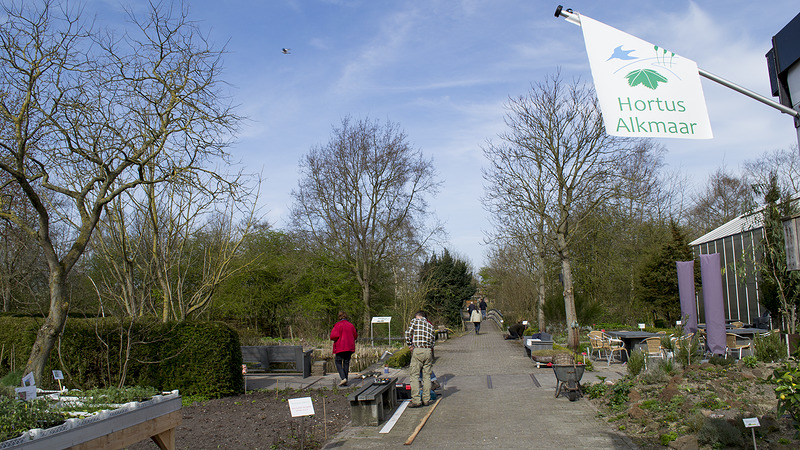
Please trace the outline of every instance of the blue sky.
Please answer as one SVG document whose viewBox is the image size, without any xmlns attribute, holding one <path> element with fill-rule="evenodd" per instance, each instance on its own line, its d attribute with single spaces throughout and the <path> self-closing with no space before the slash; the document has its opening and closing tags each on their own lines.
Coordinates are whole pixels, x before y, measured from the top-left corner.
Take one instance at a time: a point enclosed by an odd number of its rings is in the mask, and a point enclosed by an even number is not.
<svg viewBox="0 0 800 450">
<path fill-rule="evenodd" d="M 231 84 L 231 96 L 246 120 L 231 153 L 249 169 L 264 174 L 259 203 L 268 222 L 281 229 L 291 202 L 290 191 L 297 186 L 298 161 L 312 146 L 328 142 L 332 128 L 346 115 L 397 122 L 408 135 L 409 142 L 433 160 L 443 186 L 430 206 L 448 230 L 447 248 L 471 261 L 476 270 L 485 263 L 484 235 L 491 225 L 480 201 L 483 191 L 481 169 L 485 163 L 481 147 L 504 130 L 504 104 L 559 68 L 567 79 L 577 76 L 592 81 L 580 28 L 552 15 L 558 3 L 535 0 L 437 0 L 411 1 L 341 0 L 187 0 L 191 14 L 217 44 L 226 46 L 224 79 Z M 800 11 L 797 1 L 598 1 L 568 2 L 565 6 L 696 61 L 699 67 L 769 97 L 769 85 L 764 55 L 771 46 L 771 38 Z M 697 141 L 673 139 L 660 141 L 668 148 L 667 162 L 671 168 L 681 168 L 699 188 L 710 174 L 724 163 L 730 170 L 768 150 L 796 145 L 797 141 L 791 118 L 719 85 L 702 80 L 714 136 L 712 140 Z M 118 3 L 110 0 L 89 0 L 87 11 L 97 10 L 101 17 L 118 10 Z M 291 48 L 291 54 L 282 54 L 281 48 Z"/>
</svg>

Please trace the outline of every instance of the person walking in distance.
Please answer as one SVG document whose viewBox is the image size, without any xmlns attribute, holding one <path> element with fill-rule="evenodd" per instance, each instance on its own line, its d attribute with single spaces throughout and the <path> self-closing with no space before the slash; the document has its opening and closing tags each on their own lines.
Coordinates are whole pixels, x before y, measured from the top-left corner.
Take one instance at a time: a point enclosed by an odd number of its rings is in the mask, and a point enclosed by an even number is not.
<svg viewBox="0 0 800 450">
<path fill-rule="evenodd" d="M 475 334 L 479 334 L 481 323 L 481 315 L 477 307 L 472 300 L 471 302 L 470 300 L 467 310 L 469 314 L 469 321 L 473 323 L 474 327 Z"/>
<path fill-rule="evenodd" d="M 330 338 L 333 342 L 333 352 L 335 356 L 334 362 L 341 379 L 339 386 L 347 386 L 349 373 L 349 368 L 352 355 L 355 351 L 355 342 L 358 336 L 357 330 L 353 324 L 348 321 L 348 315 L 341 310 L 338 314 L 338 321 L 334 326 L 330 334 Z"/>
<path fill-rule="evenodd" d="M 427 321 L 426 313 L 420 310 L 415 315 L 405 333 L 405 341 L 412 351 L 409 373 L 411 392 L 411 399 L 409 407 L 414 408 L 422 406 L 427 406 L 431 398 L 431 375 L 433 368 L 433 348 L 435 340 L 434 329 L 431 323 Z M 422 375 L 421 386 L 419 375 L 421 370 Z"/>
<path fill-rule="evenodd" d="M 486 301 L 484 297 L 481 297 L 479 304 L 479 308 L 481 313 L 482 320 L 486 320 L 487 305 Z"/>
</svg>

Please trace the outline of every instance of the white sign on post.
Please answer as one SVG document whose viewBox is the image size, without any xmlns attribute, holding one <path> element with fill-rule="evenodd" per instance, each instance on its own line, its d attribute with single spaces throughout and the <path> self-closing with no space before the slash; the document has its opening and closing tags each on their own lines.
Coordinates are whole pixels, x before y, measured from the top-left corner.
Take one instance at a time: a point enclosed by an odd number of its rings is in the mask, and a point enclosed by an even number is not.
<svg viewBox="0 0 800 450">
<path fill-rule="evenodd" d="M 291 417 L 295 417 L 306 416 L 315 414 L 311 397 L 304 397 L 302 398 L 289 399 L 288 401 L 290 409 Z"/>
<path fill-rule="evenodd" d="M 752 418 L 744 418 L 743 421 L 745 427 L 748 428 L 756 427 L 760 427 L 759 419 L 756 417 Z"/>
<path fill-rule="evenodd" d="M 25 375 L 22 379 L 22 386 L 35 386 L 35 379 L 33 374 L 32 372 Z"/>
<path fill-rule="evenodd" d="M 384 324 L 382 323 L 388 324 L 389 328 L 389 334 L 388 332 L 389 342 L 391 346 L 391 323 L 392 316 L 378 316 L 376 317 L 372 317 L 370 325 L 370 330 L 371 344 L 374 345 L 374 334 L 373 325 L 376 324 Z"/>
<path fill-rule="evenodd" d="M 22 387 L 15 388 L 15 392 L 20 399 L 25 401 L 35 399 L 37 395 L 37 390 L 33 373 L 29 373 L 22 378 Z"/>
<path fill-rule="evenodd" d="M 62 380 L 64 379 L 63 372 L 60 370 L 53 370 L 52 372 L 55 380 Z"/>
</svg>

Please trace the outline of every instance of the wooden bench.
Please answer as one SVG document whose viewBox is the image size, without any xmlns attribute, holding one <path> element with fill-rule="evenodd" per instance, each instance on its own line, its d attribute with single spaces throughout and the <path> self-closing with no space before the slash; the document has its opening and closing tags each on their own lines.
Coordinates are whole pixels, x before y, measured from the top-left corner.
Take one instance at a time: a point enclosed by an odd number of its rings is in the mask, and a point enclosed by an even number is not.
<svg viewBox="0 0 800 450">
<path fill-rule="evenodd" d="M 374 378 L 367 379 L 361 387 L 353 393 L 348 396 L 351 407 L 351 420 L 353 425 L 358 426 L 368 425 L 372 426 L 376 426 L 388 418 L 395 409 L 397 405 L 396 387 L 397 377 L 393 378 L 382 378 L 378 379 Z"/>
<path fill-rule="evenodd" d="M 447 340 L 449 336 L 449 332 L 445 325 L 438 325 L 436 332 L 436 339 L 440 341 L 445 341 Z"/>
<path fill-rule="evenodd" d="M 303 350 L 302 346 L 285 346 L 273 345 L 271 346 L 241 346 L 242 358 L 243 362 L 254 364 L 256 369 L 260 369 L 265 371 L 288 372 L 295 372 L 302 373 L 304 378 L 309 377 L 311 373 L 312 357 L 313 349 Z M 270 368 L 270 364 L 279 364 L 277 363 L 290 364 L 294 363 L 294 368 Z"/>
</svg>

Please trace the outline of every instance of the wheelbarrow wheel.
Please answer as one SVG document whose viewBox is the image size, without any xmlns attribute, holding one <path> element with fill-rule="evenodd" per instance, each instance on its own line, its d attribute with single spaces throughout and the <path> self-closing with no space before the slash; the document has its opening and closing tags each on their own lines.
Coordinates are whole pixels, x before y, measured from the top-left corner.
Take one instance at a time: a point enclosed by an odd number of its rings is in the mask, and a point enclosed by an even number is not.
<svg viewBox="0 0 800 450">
<path fill-rule="evenodd" d="M 573 402 L 577 400 L 579 396 L 579 392 L 578 390 L 577 383 L 573 380 L 569 380 L 568 383 L 567 390 L 567 394 L 570 401 Z"/>
</svg>

